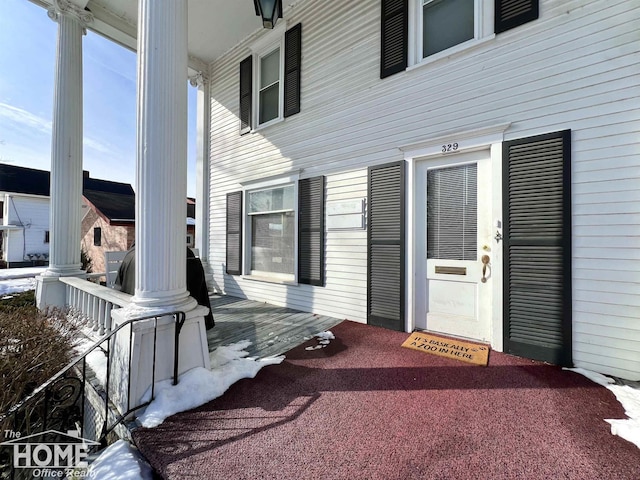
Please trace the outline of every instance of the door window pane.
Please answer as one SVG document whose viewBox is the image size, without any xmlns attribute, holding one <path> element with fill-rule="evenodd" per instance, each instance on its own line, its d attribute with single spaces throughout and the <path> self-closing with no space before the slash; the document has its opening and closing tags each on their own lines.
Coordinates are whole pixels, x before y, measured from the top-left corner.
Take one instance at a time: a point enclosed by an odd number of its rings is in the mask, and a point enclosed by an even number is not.
<svg viewBox="0 0 640 480">
<path fill-rule="evenodd" d="M 427 259 L 477 260 L 477 164 L 459 166 L 428 170 L 427 178 Z"/>
<path fill-rule="evenodd" d="M 423 6 L 423 58 L 474 38 L 474 0 L 425 0 Z"/>
</svg>

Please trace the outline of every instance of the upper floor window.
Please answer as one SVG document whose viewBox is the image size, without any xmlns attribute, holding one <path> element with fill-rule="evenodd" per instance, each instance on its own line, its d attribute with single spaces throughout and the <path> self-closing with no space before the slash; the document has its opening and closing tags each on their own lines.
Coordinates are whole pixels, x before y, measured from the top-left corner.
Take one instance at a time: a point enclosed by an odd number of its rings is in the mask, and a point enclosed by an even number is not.
<svg viewBox="0 0 640 480">
<path fill-rule="evenodd" d="M 422 0 L 422 58 L 426 57 L 460 44 L 474 38 L 474 6 L 475 0 Z"/>
<path fill-rule="evenodd" d="M 419 64 L 425 59 L 438 58 L 473 45 L 480 40 L 493 35 L 493 17 L 494 7 L 493 0 L 410 0 L 409 23 L 410 38 L 409 53 L 409 64 Z"/>
<path fill-rule="evenodd" d="M 101 227 L 94 227 L 93 234 L 94 232 L 94 237 L 93 242 L 94 246 L 101 246 Z"/>
<path fill-rule="evenodd" d="M 241 134 L 275 123 L 300 111 L 301 58 L 301 23 L 285 31 L 286 24 L 282 24 L 258 40 L 251 47 L 252 54 L 240 63 L 239 87 L 240 85 L 239 106 L 240 130 Z"/>
<path fill-rule="evenodd" d="M 539 15 L 539 0 L 381 0 L 381 37 L 380 78 L 385 78 L 403 71 L 409 66 L 427 63 L 482 44 L 497 34 L 505 32 L 537 19 Z"/>
<path fill-rule="evenodd" d="M 258 59 L 258 106 L 258 126 L 262 125 L 282 117 L 281 87 L 282 83 L 281 56 L 281 48 L 278 46 Z"/>
</svg>

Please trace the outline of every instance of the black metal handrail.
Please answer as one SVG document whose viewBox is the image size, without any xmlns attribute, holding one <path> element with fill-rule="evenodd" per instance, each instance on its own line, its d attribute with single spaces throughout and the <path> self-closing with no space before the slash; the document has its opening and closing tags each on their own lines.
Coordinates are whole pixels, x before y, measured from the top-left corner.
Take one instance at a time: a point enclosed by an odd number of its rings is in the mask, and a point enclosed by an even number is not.
<svg viewBox="0 0 640 480">
<path fill-rule="evenodd" d="M 13 431 L 31 435 L 46 432 L 56 426 L 58 431 L 65 431 L 72 426 L 79 427 L 80 436 L 84 438 L 84 424 L 87 378 L 86 372 L 87 356 L 97 350 L 103 350 L 107 359 L 106 378 L 104 387 L 104 420 L 100 436 L 96 440 L 102 448 L 106 445 L 106 437 L 133 412 L 149 405 L 155 397 L 155 386 L 157 339 L 158 319 L 173 316 L 175 320 L 173 380 L 174 385 L 178 384 L 179 339 L 181 330 L 186 320 L 185 312 L 175 311 L 160 314 L 128 319 L 98 340 L 94 344 L 20 402 L 5 413 L 0 415 L 0 426 L 6 426 L 8 419 L 13 426 Z M 151 388 L 151 395 L 149 400 L 133 407 L 131 405 L 131 368 L 133 352 L 133 324 L 138 322 L 153 320 L 153 352 Z M 111 356 L 112 346 L 117 334 L 130 325 L 127 382 L 127 408 L 125 412 L 117 416 L 113 424 L 109 425 L 109 413 L 111 401 L 110 390 Z M 106 341 L 106 349 L 102 346 Z M 35 418 L 30 418 L 33 413 Z"/>
</svg>

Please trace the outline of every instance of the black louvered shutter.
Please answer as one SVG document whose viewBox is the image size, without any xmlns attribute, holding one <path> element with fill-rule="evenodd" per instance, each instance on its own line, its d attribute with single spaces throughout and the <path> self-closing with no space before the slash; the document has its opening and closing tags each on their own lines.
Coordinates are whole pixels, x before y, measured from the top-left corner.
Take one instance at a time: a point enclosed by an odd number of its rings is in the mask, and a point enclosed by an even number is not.
<svg viewBox="0 0 640 480">
<path fill-rule="evenodd" d="M 240 64 L 239 98 L 240 134 L 244 134 L 251 131 L 252 103 L 252 55 L 243 60 Z"/>
<path fill-rule="evenodd" d="M 571 255 L 571 225 L 570 130 L 506 142 L 503 147 L 504 242 L 504 348 L 508 353 L 567 366 L 572 364 Z"/>
<path fill-rule="evenodd" d="M 369 168 L 368 175 L 368 262 L 367 319 L 369 324 L 404 332 L 405 322 L 405 174 L 405 162 L 402 161 Z"/>
<path fill-rule="evenodd" d="M 301 25 L 300 23 L 289 29 L 285 34 L 284 96 L 284 118 L 300 112 L 301 65 Z"/>
<path fill-rule="evenodd" d="M 537 19 L 539 15 L 539 0 L 495 0 L 495 33 L 501 33 L 531 21 Z"/>
<path fill-rule="evenodd" d="M 242 275 L 242 205 L 243 191 L 238 191 L 227 194 L 226 217 L 226 273 L 233 275 Z"/>
<path fill-rule="evenodd" d="M 381 5 L 381 53 L 380 78 L 384 78 L 404 70 L 407 68 L 408 45 L 408 0 L 382 0 Z"/>
<path fill-rule="evenodd" d="M 299 231 L 298 246 L 298 282 L 319 286 L 324 286 L 324 222 L 325 210 L 324 206 L 325 176 L 299 180 L 298 185 L 298 227 Z"/>
</svg>

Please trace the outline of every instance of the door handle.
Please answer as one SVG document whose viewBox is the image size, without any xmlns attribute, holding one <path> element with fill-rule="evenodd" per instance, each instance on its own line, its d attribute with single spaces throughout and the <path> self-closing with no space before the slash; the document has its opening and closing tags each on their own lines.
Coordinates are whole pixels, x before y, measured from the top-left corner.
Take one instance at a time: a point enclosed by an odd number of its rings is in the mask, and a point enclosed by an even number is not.
<svg viewBox="0 0 640 480">
<path fill-rule="evenodd" d="M 482 271 L 482 275 L 481 282 L 484 283 L 487 281 L 486 274 L 487 267 L 490 261 L 490 259 L 489 255 L 484 255 L 480 258 L 483 264 Z"/>
</svg>

